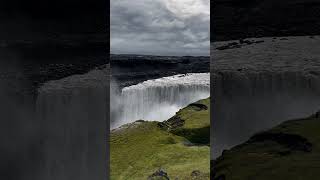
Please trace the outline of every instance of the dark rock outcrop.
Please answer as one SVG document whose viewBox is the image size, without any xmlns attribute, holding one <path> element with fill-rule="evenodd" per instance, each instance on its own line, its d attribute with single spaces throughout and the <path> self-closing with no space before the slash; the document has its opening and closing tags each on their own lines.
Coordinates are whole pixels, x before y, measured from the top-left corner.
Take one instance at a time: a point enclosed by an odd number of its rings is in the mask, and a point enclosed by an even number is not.
<svg viewBox="0 0 320 180">
<path fill-rule="evenodd" d="M 172 118 L 168 119 L 168 120 L 163 122 L 159 122 L 160 127 L 164 127 L 170 130 L 175 129 L 182 127 L 185 123 L 185 120 L 181 119 L 181 117 L 179 116 L 173 116 Z"/>
<path fill-rule="evenodd" d="M 160 169 L 158 170 L 148 177 L 148 180 L 170 180 L 169 176 L 168 175 L 163 169 Z"/>
<path fill-rule="evenodd" d="M 197 111 L 207 110 L 208 108 L 206 105 L 198 103 L 193 103 L 189 105 L 189 106 L 193 108 Z"/>
<path fill-rule="evenodd" d="M 285 146 L 291 150 L 292 151 L 296 151 L 311 152 L 312 150 L 312 144 L 305 138 L 301 136 L 295 134 L 279 133 L 272 133 L 264 132 L 266 133 L 262 133 L 252 136 L 247 143 L 252 143 L 264 141 L 273 141 Z"/>
</svg>

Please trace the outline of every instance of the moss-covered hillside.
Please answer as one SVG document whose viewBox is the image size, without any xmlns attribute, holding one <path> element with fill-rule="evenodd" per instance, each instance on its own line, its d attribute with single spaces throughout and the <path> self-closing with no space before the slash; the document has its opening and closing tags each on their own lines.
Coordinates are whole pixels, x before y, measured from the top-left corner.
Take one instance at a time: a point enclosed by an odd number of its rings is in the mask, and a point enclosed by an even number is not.
<svg viewBox="0 0 320 180">
<path fill-rule="evenodd" d="M 210 99 L 205 99 L 192 104 L 180 110 L 175 116 L 164 122 L 138 121 L 134 123 L 125 125 L 111 132 L 110 146 L 111 156 L 111 180 L 124 180 L 163 179 L 202 180 L 209 179 L 210 173 L 210 148 L 208 143 L 210 138 L 209 134 L 210 124 Z"/>
<path fill-rule="evenodd" d="M 223 155 L 213 162 L 212 176 L 214 176 L 213 180 L 288 180 L 298 180 L 317 179 L 320 175 L 320 112 L 312 116 L 304 119 L 294 120 L 285 122 L 278 126 L 270 130 L 255 135 L 245 143 L 235 147 L 228 151 L 224 151 Z"/>
</svg>

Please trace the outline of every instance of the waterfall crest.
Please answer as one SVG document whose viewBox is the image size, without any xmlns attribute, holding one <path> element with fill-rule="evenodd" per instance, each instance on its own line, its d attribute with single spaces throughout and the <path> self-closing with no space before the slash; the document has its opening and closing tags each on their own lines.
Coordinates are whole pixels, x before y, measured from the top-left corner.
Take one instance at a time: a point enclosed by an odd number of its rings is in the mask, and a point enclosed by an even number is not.
<svg viewBox="0 0 320 180">
<path fill-rule="evenodd" d="M 145 81 L 136 85 L 123 88 L 119 97 L 115 97 L 111 96 L 111 98 L 119 98 L 118 102 L 119 104 L 118 109 L 114 111 L 112 117 L 114 118 L 112 122 L 111 128 L 115 128 L 127 123 L 133 122 L 137 120 L 149 120 L 162 121 L 171 117 L 180 109 L 195 101 L 206 98 L 210 96 L 210 77 L 209 73 L 190 73 L 188 74 L 182 74 Z"/>
</svg>

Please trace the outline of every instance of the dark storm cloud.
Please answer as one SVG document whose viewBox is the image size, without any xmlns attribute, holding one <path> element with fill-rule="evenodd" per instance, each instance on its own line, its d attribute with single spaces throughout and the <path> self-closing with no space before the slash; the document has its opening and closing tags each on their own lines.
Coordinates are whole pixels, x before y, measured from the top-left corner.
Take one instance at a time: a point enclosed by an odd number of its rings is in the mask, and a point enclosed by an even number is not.
<svg viewBox="0 0 320 180">
<path fill-rule="evenodd" d="M 152 0 L 113 0 L 111 3 L 111 53 L 153 54 L 162 55 L 209 55 L 209 44 L 210 40 L 209 33 L 210 20 L 209 9 L 209 0 Z"/>
</svg>

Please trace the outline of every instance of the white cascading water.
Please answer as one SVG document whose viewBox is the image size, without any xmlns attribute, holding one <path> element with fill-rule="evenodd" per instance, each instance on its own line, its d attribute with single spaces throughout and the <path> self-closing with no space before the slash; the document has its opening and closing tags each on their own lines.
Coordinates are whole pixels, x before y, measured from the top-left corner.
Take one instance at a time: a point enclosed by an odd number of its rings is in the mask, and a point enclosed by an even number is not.
<svg viewBox="0 0 320 180">
<path fill-rule="evenodd" d="M 201 99 L 208 98 L 210 95 L 210 77 L 209 73 L 191 73 L 187 74 L 183 74 L 160 78 L 153 80 L 148 80 L 138 84 L 123 88 L 118 101 L 120 103 L 119 108 L 115 113 L 114 118 L 112 121 L 111 128 L 116 128 L 124 124 L 130 123 L 139 120 L 161 121 L 166 120 L 173 116 L 178 110 L 188 105 Z"/>
<path fill-rule="evenodd" d="M 86 74 L 80 75 L 75 75 L 58 80 L 48 82 L 39 87 L 37 101 L 37 113 L 42 129 L 42 133 L 45 137 L 44 141 L 42 145 L 43 159 L 41 179 L 52 180 L 64 180 L 75 179 L 79 180 L 96 179 L 102 179 L 105 174 L 104 165 L 104 155 L 106 151 L 105 147 L 105 133 L 109 108 L 108 104 L 109 100 L 107 95 L 109 94 L 109 78 L 108 74 L 109 70 L 94 70 Z"/>
</svg>

